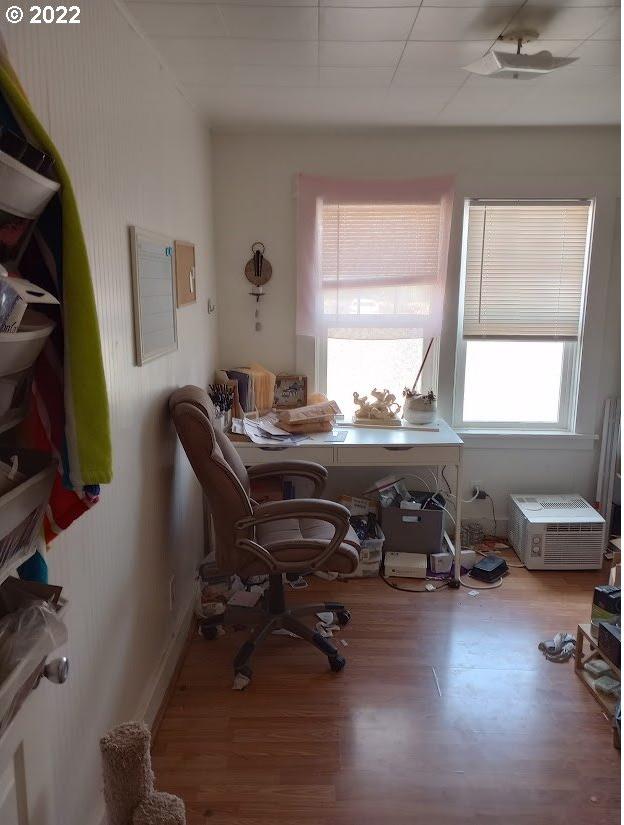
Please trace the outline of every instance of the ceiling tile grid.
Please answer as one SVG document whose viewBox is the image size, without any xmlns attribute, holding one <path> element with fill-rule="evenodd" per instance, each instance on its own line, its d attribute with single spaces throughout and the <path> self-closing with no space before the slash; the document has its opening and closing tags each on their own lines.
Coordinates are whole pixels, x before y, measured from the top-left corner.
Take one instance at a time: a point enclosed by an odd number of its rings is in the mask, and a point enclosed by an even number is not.
<svg viewBox="0 0 624 825">
<path fill-rule="evenodd" d="M 402 126 L 407 125 L 503 125 L 521 122 L 536 125 L 619 123 L 620 0 L 217 0 L 129 0 L 125 3 L 138 28 L 149 38 L 188 96 L 214 124 L 230 125 Z M 543 77 L 519 83 L 469 74 L 464 67 L 493 49 L 515 52 L 516 44 L 497 39 L 534 31 L 539 35 L 522 47 L 528 54 L 547 49 L 557 56 L 578 58 L 576 62 Z"/>
</svg>

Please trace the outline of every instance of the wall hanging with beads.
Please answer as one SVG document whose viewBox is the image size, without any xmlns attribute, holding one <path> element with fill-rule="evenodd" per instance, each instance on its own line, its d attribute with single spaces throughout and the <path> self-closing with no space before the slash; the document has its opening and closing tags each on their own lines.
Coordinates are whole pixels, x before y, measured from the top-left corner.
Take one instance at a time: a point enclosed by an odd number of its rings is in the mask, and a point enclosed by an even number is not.
<svg viewBox="0 0 624 825">
<path fill-rule="evenodd" d="M 265 294 L 263 287 L 272 278 L 272 264 L 264 257 L 265 245 L 261 242 L 257 241 L 252 245 L 251 250 L 253 254 L 252 258 L 247 261 L 244 271 L 245 276 L 252 285 L 250 295 L 256 298 L 256 303 L 254 316 L 255 324 L 255 330 L 259 332 L 262 328 L 260 317 L 260 298 Z"/>
</svg>

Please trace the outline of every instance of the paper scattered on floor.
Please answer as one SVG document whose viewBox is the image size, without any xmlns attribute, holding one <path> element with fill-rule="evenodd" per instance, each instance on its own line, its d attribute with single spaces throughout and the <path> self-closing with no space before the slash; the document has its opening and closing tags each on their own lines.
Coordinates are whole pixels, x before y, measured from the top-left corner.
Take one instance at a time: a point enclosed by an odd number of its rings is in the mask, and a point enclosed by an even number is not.
<svg viewBox="0 0 624 825">
<path fill-rule="evenodd" d="M 319 571 L 315 571 L 314 575 L 319 578 L 323 580 L 330 581 L 336 580 L 338 578 L 339 574 L 335 572 Z"/>
<path fill-rule="evenodd" d="M 429 582 L 425 584 L 425 589 L 430 592 L 432 592 L 436 590 L 436 589 L 435 585 Z"/>
<path fill-rule="evenodd" d="M 340 643 L 344 646 L 348 646 L 348 642 L 344 639 L 340 639 Z"/>
<path fill-rule="evenodd" d="M 477 590 L 471 590 L 468 592 L 468 596 L 475 597 L 479 595 L 479 591 Z"/>
<path fill-rule="evenodd" d="M 315 626 L 315 630 L 322 636 L 325 638 L 329 638 L 333 636 L 333 631 L 328 628 L 323 622 L 317 622 Z"/>
<path fill-rule="evenodd" d="M 245 689 L 250 683 L 251 679 L 243 674 L 239 673 L 235 677 L 233 682 L 232 689 L 240 691 Z"/>
<path fill-rule="evenodd" d="M 308 587 L 308 583 L 305 578 L 301 576 L 294 581 L 288 580 L 288 582 L 291 588 L 296 590 L 300 589 L 304 589 Z"/>
<path fill-rule="evenodd" d="M 254 607 L 258 602 L 262 594 L 262 591 L 260 587 L 253 587 L 249 590 L 239 590 L 232 595 L 228 601 L 229 605 L 245 607 Z"/>
</svg>

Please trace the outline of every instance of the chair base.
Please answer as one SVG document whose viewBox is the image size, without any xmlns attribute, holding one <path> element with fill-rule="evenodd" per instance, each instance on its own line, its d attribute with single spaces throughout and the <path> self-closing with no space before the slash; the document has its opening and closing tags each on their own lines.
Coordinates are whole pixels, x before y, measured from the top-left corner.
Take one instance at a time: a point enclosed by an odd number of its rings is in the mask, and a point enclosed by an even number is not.
<svg viewBox="0 0 624 825">
<path fill-rule="evenodd" d="M 281 629 L 287 630 L 314 646 L 327 656 L 331 671 L 338 672 L 344 668 L 346 660 L 338 651 L 331 641 L 301 621 L 299 617 L 314 615 L 318 612 L 335 612 L 339 623 L 344 626 L 350 619 L 350 614 L 343 604 L 335 602 L 328 602 L 287 607 L 281 574 L 269 576 L 269 587 L 263 596 L 261 606 L 250 608 L 235 606 L 228 606 L 224 613 L 201 621 L 200 630 L 206 638 L 216 638 L 217 633 L 216 629 L 218 625 L 251 628 L 250 636 L 240 648 L 233 662 L 235 676 L 240 674 L 250 680 L 252 675 L 251 660 L 258 646 L 268 634 Z"/>
</svg>

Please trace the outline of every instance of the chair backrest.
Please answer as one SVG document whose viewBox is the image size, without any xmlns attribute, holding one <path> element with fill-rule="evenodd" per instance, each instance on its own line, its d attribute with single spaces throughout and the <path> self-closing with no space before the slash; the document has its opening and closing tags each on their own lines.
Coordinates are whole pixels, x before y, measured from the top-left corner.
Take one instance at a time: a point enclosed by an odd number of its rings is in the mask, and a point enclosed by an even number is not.
<svg viewBox="0 0 624 825">
<path fill-rule="evenodd" d="M 214 522 L 216 539 L 216 559 L 219 569 L 225 572 L 236 572 L 243 565 L 244 556 L 236 550 L 234 524 L 238 520 L 252 514 L 252 505 L 249 498 L 249 480 L 247 472 L 238 454 L 225 434 L 214 427 L 215 413 L 214 407 L 206 392 L 200 388 L 190 385 L 176 390 L 170 397 L 169 408 L 178 436 L 209 503 Z"/>
</svg>

